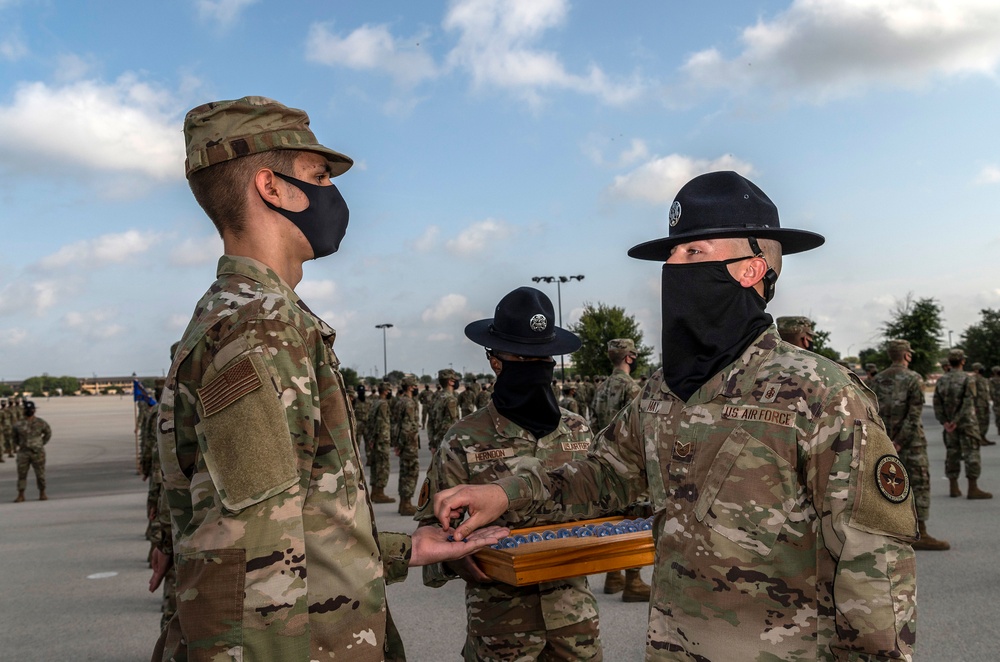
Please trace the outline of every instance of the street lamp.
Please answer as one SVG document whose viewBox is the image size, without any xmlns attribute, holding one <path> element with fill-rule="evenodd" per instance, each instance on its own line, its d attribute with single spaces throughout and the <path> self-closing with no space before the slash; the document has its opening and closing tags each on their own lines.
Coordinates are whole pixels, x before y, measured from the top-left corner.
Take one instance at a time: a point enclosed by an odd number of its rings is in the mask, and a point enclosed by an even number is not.
<svg viewBox="0 0 1000 662">
<path fill-rule="evenodd" d="M 571 276 L 540 276 L 532 277 L 532 281 L 537 283 L 542 282 L 550 283 L 555 282 L 557 285 L 557 295 L 559 319 L 559 326 L 562 327 L 561 294 L 561 284 L 574 280 L 581 281 L 584 279 L 584 274 Z M 562 381 L 566 382 L 565 372 L 564 355 L 560 355 Z"/>
<path fill-rule="evenodd" d="M 384 374 L 383 379 L 385 379 L 388 373 L 387 368 L 386 331 L 386 329 L 394 327 L 394 325 L 390 323 L 383 323 L 375 326 L 375 328 L 383 330 L 383 347 L 384 369 Z"/>
</svg>

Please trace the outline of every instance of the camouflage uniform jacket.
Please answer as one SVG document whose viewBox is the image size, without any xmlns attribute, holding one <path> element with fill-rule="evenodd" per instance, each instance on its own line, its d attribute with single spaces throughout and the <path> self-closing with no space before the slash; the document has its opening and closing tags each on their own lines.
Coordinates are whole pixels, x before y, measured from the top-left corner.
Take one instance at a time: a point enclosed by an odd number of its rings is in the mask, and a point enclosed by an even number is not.
<svg viewBox="0 0 1000 662">
<path fill-rule="evenodd" d="M 534 458 L 545 468 L 555 468 L 570 460 L 585 457 L 594 436 L 583 418 L 563 410 L 558 429 L 540 439 L 500 414 L 491 401 L 486 407 L 464 418 L 449 429 L 440 448 L 435 454 L 421 494 L 420 507 L 415 517 L 423 525 L 435 525 L 432 498 L 438 491 L 462 484 L 485 484 L 504 476 L 512 475 L 524 460 Z M 596 601 L 587 584 L 586 576 L 517 588 L 503 583 L 466 584 L 466 603 L 470 636 L 485 636 L 537 630 L 552 630 L 598 617 Z M 439 564 L 424 567 L 424 584 L 437 587 L 456 577 Z M 502 517 L 496 524 L 508 525 Z M 543 518 L 534 523 L 543 524 L 547 521 Z"/>
<path fill-rule="evenodd" d="M 416 439 L 419 433 L 420 425 L 417 403 L 411 396 L 407 395 L 396 398 L 398 401 L 397 409 L 399 418 L 396 430 L 396 435 L 393 441 L 393 446 L 400 447 Z"/>
<path fill-rule="evenodd" d="M 357 423 L 357 432 L 367 439 L 368 433 L 367 426 L 368 416 L 371 404 L 371 399 L 367 398 L 364 401 L 356 400 L 353 406 Z"/>
<path fill-rule="evenodd" d="M 457 396 L 452 392 L 450 393 L 446 390 L 441 390 L 435 399 L 432 407 L 430 429 L 430 443 L 432 447 L 439 444 L 450 427 L 462 417 L 459 406 Z"/>
<path fill-rule="evenodd" d="M 51 429 L 48 423 L 42 419 L 36 416 L 20 420 L 14 426 L 14 446 L 16 450 L 31 451 L 42 451 L 51 438 Z"/>
<path fill-rule="evenodd" d="M 592 424 L 596 430 L 600 431 L 609 425 L 618 412 L 632 401 L 639 391 L 639 386 L 629 374 L 620 369 L 615 369 L 610 376 L 603 381 L 600 386 L 596 388 L 591 407 Z"/>
<path fill-rule="evenodd" d="M 921 414 L 925 401 L 921 378 L 919 374 L 900 365 L 894 365 L 876 374 L 872 381 L 872 389 L 877 397 L 880 415 L 891 440 L 902 449 L 926 447 L 927 443 L 922 424 Z"/>
<path fill-rule="evenodd" d="M 492 388 L 484 386 L 476 396 L 476 405 L 477 409 L 485 408 L 491 400 L 492 396 Z"/>
<path fill-rule="evenodd" d="M 975 406 L 978 422 L 981 424 L 988 420 L 990 405 L 992 399 L 990 382 L 988 378 L 977 372 L 973 372 L 971 376 L 975 380 L 976 390 Z"/>
<path fill-rule="evenodd" d="M 405 577 L 410 538 L 401 534 L 378 534 L 358 458 L 354 419 L 333 347 L 335 331 L 311 312 L 289 286 L 264 264 L 248 258 L 224 256 L 219 261 L 218 278 L 199 302 L 179 345 L 164 388 L 158 428 L 158 446 L 172 522 L 179 610 L 161 636 L 164 659 L 260 660 L 309 660 L 334 657 L 355 660 L 401 659 L 401 645 L 386 606 L 385 581 Z"/>
<path fill-rule="evenodd" d="M 972 376 L 960 370 L 953 370 L 940 377 L 936 384 L 933 399 L 934 410 L 936 419 L 941 423 L 954 422 L 958 424 L 956 432 L 978 436 L 979 432 L 978 423 L 975 408 L 977 394 L 975 381 Z"/>
<path fill-rule="evenodd" d="M 567 395 L 561 398 L 558 403 L 559 407 L 568 411 L 574 414 L 580 415 L 579 404 L 575 398 Z"/>
<path fill-rule="evenodd" d="M 461 416 L 466 416 L 476 411 L 476 394 L 469 388 L 467 387 L 457 395 L 457 399 L 461 412 Z"/>
<path fill-rule="evenodd" d="M 991 396 L 995 408 L 1000 407 L 1000 376 L 994 376 L 989 379 Z"/>
<path fill-rule="evenodd" d="M 498 480 L 507 493 L 514 516 L 591 517 L 629 505 L 638 493 L 647 490 L 655 512 L 656 551 L 647 637 L 647 660 L 828 660 L 911 659 L 915 633 L 915 559 L 910 543 L 917 534 L 914 506 L 903 469 L 874 409 L 857 380 L 832 361 L 782 342 L 773 326 L 684 403 L 664 383 L 660 370 L 648 380 L 641 393 L 598 438 L 588 460 L 570 463 L 550 474 L 525 464 L 519 475 Z"/>
<path fill-rule="evenodd" d="M 371 406 L 368 422 L 368 431 L 372 436 L 372 443 L 377 443 L 379 442 L 388 443 L 391 435 L 391 418 L 390 414 L 391 404 L 389 400 L 379 397 Z"/>
</svg>

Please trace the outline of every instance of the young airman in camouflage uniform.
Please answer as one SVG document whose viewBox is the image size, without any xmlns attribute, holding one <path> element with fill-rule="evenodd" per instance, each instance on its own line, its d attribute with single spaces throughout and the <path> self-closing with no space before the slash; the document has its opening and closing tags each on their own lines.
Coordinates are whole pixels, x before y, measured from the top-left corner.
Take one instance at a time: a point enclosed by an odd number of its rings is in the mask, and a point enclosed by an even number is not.
<svg viewBox="0 0 1000 662">
<path fill-rule="evenodd" d="M 400 417 L 395 445 L 400 463 L 398 489 L 400 502 L 398 511 L 401 515 L 412 516 L 417 510 L 411 501 L 416 488 L 420 469 L 418 456 L 419 444 L 419 416 L 417 403 L 413 396 L 418 386 L 415 376 L 406 374 L 401 383 L 398 410 Z"/>
<path fill-rule="evenodd" d="M 949 352 L 948 359 L 951 369 L 937 381 L 933 398 L 935 417 L 944 427 L 944 437 L 946 448 L 945 471 L 950 483 L 950 497 L 961 497 L 961 491 L 958 481 L 963 461 L 968 482 L 968 499 L 990 499 L 993 495 L 978 488 L 978 479 L 981 473 L 980 444 L 980 430 L 975 409 L 977 393 L 975 379 L 963 370 L 965 359 L 964 350 L 954 349 Z"/>
<path fill-rule="evenodd" d="M 435 392 L 431 388 L 431 384 L 425 384 L 424 389 L 420 391 L 418 398 L 421 408 L 421 427 L 426 429 L 429 418 L 431 409 L 431 405 L 435 396 Z"/>
<path fill-rule="evenodd" d="M 783 340 L 803 349 L 809 350 L 813 350 L 813 340 L 814 334 L 812 321 L 809 318 L 801 316 L 784 316 L 776 318 L 776 326 L 779 334 Z"/>
<path fill-rule="evenodd" d="M 14 445 L 17 452 L 16 460 L 17 474 L 17 487 L 18 493 L 14 503 L 24 502 L 29 468 L 34 471 L 39 494 L 39 500 L 47 500 L 45 467 L 46 459 L 45 446 L 51 438 L 51 429 L 47 422 L 35 415 L 35 404 L 31 401 L 25 401 L 23 405 L 23 418 L 16 423 L 13 429 Z"/>
<path fill-rule="evenodd" d="M 516 587 L 489 580 L 471 559 L 460 562 L 425 567 L 424 583 L 435 588 L 459 577 L 466 581 L 467 638 L 463 653 L 467 661 L 532 660 L 602 660 L 596 601 L 584 577 Z M 429 500 L 436 492 L 456 485 L 485 483 L 517 471 L 521 461 L 531 459 L 551 468 L 585 455 L 593 436 L 584 419 L 558 407 L 543 394 L 540 404 L 537 392 L 526 386 L 515 391 L 524 401 L 546 409 L 553 417 L 545 429 L 532 433 L 501 412 L 494 401 L 451 426 L 434 458 L 421 494 L 421 508 L 416 518 L 424 526 L 437 526 Z M 498 374 L 497 392 L 502 394 L 508 371 L 533 370 L 543 373 L 539 386 L 545 390 L 555 364 L 550 354 L 576 350 L 581 342 L 572 334 L 554 326 L 551 301 L 541 292 L 532 288 L 521 288 L 506 296 L 497 307 L 495 320 L 480 320 L 495 324 L 504 338 L 486 336 L 493 349 L 488 350 L 491 368 Z M 474 321 L 465 332 L 476 343 L 484 342 Z M 519 342 L 519 333 L 535 335 L 546 342 Z M 520 322 L 520 327 L 510 328 L 504 321 Z M 535 319 L 533 327 L 539 330 L 528 331 L 528 320 Z M 545 524 L 545 518 L 533 523 Z"/>
<path fill-rule="evenodd" d="M 476 403 L 477 409 L 485 408 L 491 400 L 493 385 L 492 380 L 487 380 L 487 382 L 481 389 L 477 396 Z"/>
<path fill-rule="evenodd" d="M 991 369 L 992 376 L 990 377 L 991 393 L 995 423 L 998 433 L 1000 433 L 1000 366 L 993 366 Z"/>
<path fill-rule="evenodd" d="M 921 418 L 924 401 L 923 383 L 918 373 L 908 369 L 912 354 L 909 342 L 903 339 L 895 339 L 888 342 L 887 349 L 892 366 L 876 374 L 872 381 L 872 389 L 877 397 L 880 415 L 909 478 L 917 515 L 920 539 L 912 544 L 915 550 L 946 550 L 951 547 L 946 541 L 935 539 L 927 533 L 926 522 L 929 518 L 930 496 L 930 474 L 926 440 Z"/>
<path fill-rule="evenodd" d="M 464 388 L 457 396 L 461 414 L 462 417 L 467 416 L 476 410 L 476 393 L 473 386 L 474 381 L 468 380 L 465 384 Z"/>
<path fill-rule="evenodd" d="M 576 389 L 574 385 L 570 384 L 562 388 L 562 397 L 559 401 L 559 406 L 576 415 L 580 415 L 580 409 L 576 397 Z"/>
<path fill-rule="evenodd" d="M 13 457 L 13 435 L 12 424 L 9 419 L 7 398 L 0 399 L 0 462 L 5 462 L 5 455 L 8 457 Z"/>
<path fill-rule="evenodd" d="M 972 371 L 971 375 L 976 383 L 976 393 L 977 393 L 975 405 L 977 421 L 979 426 L 981 442 L 982 445 L 993 445 L 996 443 L 986 438 L 990 422 L 990 403 L 992 399 L 992 393 L 990 380 L 986 376 L 985 369 L 982 363 L 976 362 L 972 366 Z"/>
<path fill-rule="evenodd" d="M 732 172 L 703 174 L 682 187 L 671 208 L 669 237 L 632 247 L 630 256 L 662 262 L 663 366 L 598 438 L 586 461 L 575 461 L 553 471 L 525 462 L 518 473 L 485 486 L 462 486 L 437 495 L 435 511 L 443 525 L 460 512 L 472 513 L 453 533 L 457 539 L 508 509 L 511 523 L 529 517 L 590 517 L 629 504 L 639 492 L 647 489 L 654 508 L 656 552 L 645 659 L 716 662 L 735 660 L 912 660 L 916 631 L 916 567 L 911 545 L 918 530 L 906 473 L 871 402 L 857 378 L 833 362 L 781 341 L 765 309 L 781 268 L 782 254 L 810 250 L 824 241 L 815 233 L 781 228 L 776 208 L 759 188 Z"/>
<path fill-rule="evenodd" d="M 432 411 L 428 429 L 429 446 L 432 451 L 439 447 L 446 431 L 457 421 L 461 418 L 460 408 L 454 390 L 458 386 L 460 377 L 453 369 L 441 369 L 438 374 L 439 388 L 432 406 Z"/>
<path fill-rule="evenodd" d="M 260 96 L 205 104 L 190 111 L 183 124 L 187 150 L 186 174 L 195 197 L 219 230 L 226 253 L 219 261 L 216 280 L 199 302 L 179 344 L 166 381 L 159 412 L 158 443 L 172 525 L 179 609 L 160 636 L 154 660 L 283 660 L 349 659 L 360 662 L 404 659 L 403 649 L 386 604 L 386 583 L 404 578 L 408 568 L 468 553 L 497 537 L 492 534 L 470 546 L 447 542 L 445 535 L 378 534 L 358 457 L 356 426 L 333 345 L 335 331 L 313 314 L 294 292 L 305 261 L 335 252 L 346 228 L 347 208 L 330 178 L 348 170 L 352 160 L 317 143 L 306 114 Z"/>
<path fill-rule="evenodd" d="M 600 431 L 610 425 L 615 415 L 632 401 L 639 391 L 639 386 L 631 376 L 632 368 L 637 357 L 637 353 L 633 338 L 619 338 L 610 340 L 607 345 L 607 355 L 613 367 L 613 371 L 595 390 L 592 409 L 592 424 L 595 430 Z M 652 588 L 641 579 L 639 567 L 625 570 L 624 576 L 621 571 L 607 572 L 603 589 L 606 594 L 614 594 L 622 592 L 622 602 L 648 602 Z M 633 508 L 624 513 L 633 516 L 647 516 L 649 511 L 644 508 Z"/>
<path fill-rule="evenodd" d="M 371 500 L 375 503 L 394 503 L 395 499 L 385 494 L 384 489 L 387 485 L 390 471 L 390 451 L 392 442 L 391 385 L 383 381 L 378 387 L 378 397 L 370 408 L 367 428 L 372 437 L 372 459 L 370 465 L 370 472 L 372 489 Z"/>
</svg>

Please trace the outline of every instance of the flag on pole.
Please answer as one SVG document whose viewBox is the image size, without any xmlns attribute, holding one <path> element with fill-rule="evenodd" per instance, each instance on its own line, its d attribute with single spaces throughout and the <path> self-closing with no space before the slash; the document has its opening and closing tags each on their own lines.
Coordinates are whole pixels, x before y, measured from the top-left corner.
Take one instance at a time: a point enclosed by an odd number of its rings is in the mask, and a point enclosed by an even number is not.
<svg viewBox="0 0 1000 662">
<path fill-rule="evenodd" d="M 147 405 L 154 406 L 158 403 L 153 396 L 147 393 L 147 392 L 143 386 L 137 379 L 133 379 L 133 396 L 134 402 L 145 401 Z"/>
</svg>

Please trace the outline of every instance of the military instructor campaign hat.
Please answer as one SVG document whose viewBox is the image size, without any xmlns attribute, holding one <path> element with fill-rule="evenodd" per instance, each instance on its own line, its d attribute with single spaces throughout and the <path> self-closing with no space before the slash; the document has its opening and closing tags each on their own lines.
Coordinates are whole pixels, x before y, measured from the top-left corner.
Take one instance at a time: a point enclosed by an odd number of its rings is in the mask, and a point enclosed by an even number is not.
<svg viewBox="0 0 1000 662">
<path fill-rule="evenodd" d="M 241 99 L 217 101 L 201 105 L 188 112 L 184 122 L 184 131 L 186 148 L 185 177 L 199 170 L 240 157 L 279 149 L 301 150 L 315 152 L 325 157 L 329 163 L 332 177 L 344 174 L 354 163 L 350 157 L 321 145 L 309 127 L 310 119 L 304 111 L 286 106 L 269 98 L 258 96 L 248 96 Z"/>
<path fill-rule="evenodd" d="M 711 172 L 696 177 L 683 186 L 677 194 L 670 208 L 668 237 L 645 242 L 632 247 L 627 253 L 630 257 L 647 260 L 666 261 L 672 248 L 679 244 L 700 240 L 734 237 L 750 237 L 775 240 L 781 244 L 783 255 L 811 250 L 823 244 L 826 238 L 813 232 L 780 227 L 777 208 L 764 192 L 749 180 L 732 171 Z"/>
<path fill-rule="evenodd" d="M 581 347 L 582 342 L 576 335 L 555 325 L 552 301 L 542 292 L 532 287 L 521 287 L 504 296 L 496 306 L 494 318 L 479 320 L 466 326 L 465 335 L 475 343 L 496 351 L 500 351 L 522 356 L 543 357 L 572 353 Z"/>
</svg>

